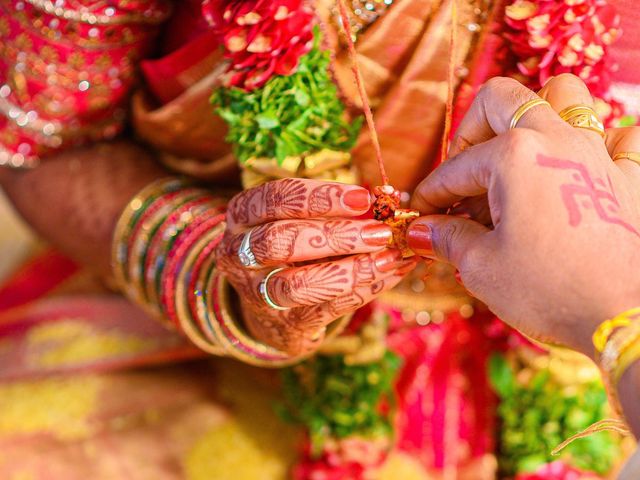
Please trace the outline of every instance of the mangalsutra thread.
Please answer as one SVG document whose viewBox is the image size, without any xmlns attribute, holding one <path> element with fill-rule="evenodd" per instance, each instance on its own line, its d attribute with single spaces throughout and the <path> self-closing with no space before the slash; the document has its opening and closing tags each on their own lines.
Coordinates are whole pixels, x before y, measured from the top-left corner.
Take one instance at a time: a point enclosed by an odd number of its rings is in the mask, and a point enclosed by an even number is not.
<svg viewBox="0 0 640 480">
<path fill-rule="evenodd" d="M 337 0 L 337 2 L 344 34 L 346 38 L 347 46 L 358 91 L 362 104 L 365 117 L 377 160 L 383 184 L 388 186 L 389 182 L 384 166 L 380 144 L 372 113 L 368 96 L 365 88 L 364 83 L 357 59 L 357 54 L 353 40 L 349 19 L 346 7 L 343 0 Z"/>
</svg>

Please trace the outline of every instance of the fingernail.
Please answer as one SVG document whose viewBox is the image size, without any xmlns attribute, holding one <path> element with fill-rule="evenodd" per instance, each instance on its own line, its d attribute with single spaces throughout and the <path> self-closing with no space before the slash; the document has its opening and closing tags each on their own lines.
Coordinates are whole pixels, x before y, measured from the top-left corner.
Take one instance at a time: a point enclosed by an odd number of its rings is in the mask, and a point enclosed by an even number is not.
<svg viewBox="0 0 640 480">
<path fill-rule="evenodd" d="M 459 285 L 463 285 L 463 284 L 460 272 L 458 271 L 456 271 L 454 276 L 456 281 Z"/>
<path fill-rule="evenodd" d="M 403 276 L 415 269 L 416 265 L 417 267 L 417 262 L 413 259 L 409 259 L 411 260 L 405 260 L 397 269 L 395 274 L 398 276 Z"/>
<path fill-rule="evenodd" d="M 348 191 L 343 194 L 342 199 L 343 204 L 348 208 L 353 210 L 360 211 L 365 211 L 369 209 L 370 205 L 370 196 L 368 191 L 364 189 L 360 188 L 356 188 Z"/>
<path fill-rule="evenodd" d="M 389 249 L 384 251 L 377 254 L 374 258 L 375 265 L 378 271 L 383 272 L 388 272 L 393 270 L 397 268 L 402 264 L 403 260 L 402 254 L 399 250 L 393 249 Z"/>
<path fill-rule="evenodd" d="M 364 227 L 361 232 L 361 237 L 364 243 L 371 246 L 387 246 L 393 235 L 391 228 L 384 224 L 380 223 L 374 223 L 376 224 L 371 224 Z"/>
<path fill-rule="evenodd" d="M 417 254 L 422 256 L 433 257 L 434 253 L 432 241 L 432 232 L 429 226 L 421 224 L 417 224 L 410 227 L 407 233 L 407 241 L 409 248 Z"/>
</svg>

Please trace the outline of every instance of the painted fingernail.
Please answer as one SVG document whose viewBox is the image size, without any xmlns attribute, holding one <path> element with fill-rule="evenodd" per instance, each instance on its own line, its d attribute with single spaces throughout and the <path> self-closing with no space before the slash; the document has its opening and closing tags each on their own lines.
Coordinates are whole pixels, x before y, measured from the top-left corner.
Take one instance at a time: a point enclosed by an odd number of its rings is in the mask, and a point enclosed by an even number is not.
<svg viewBox="0 0 640 480">
<path fill-rule="evenodd" d="M 348 208 L 353 210 L 360 211 L 365 211 L 369 209 L 370 203 L 370 196 L 368 191 L 364 189 L 360 188 L 356 188 L 348 191 L 343 194 L 342 199 L 343 204 Z"/>
<path fill-rule="evenodd" d="M 400 251 L 395 249 L 389 249 L 384 251 L 377 254 L 374 258 L 375 265 L 377 270 L 381 272 L 388 272 L 393 270 L 397 268 L 402 264 L 403 260 L 402 255 Z"/>
<path fill-rule="evenodd" d="M 387 246 L 393 235 L 392 230 L 387 225 L 380 223 L 374 223 L 376 224 L 371 224 L 364 227 L 361 232 L 361 237 L 364 243 L 371 246 Z"/>
<path fill-rule="evenodd" d="M 433 257 L 434 253 L 432 241 L 432 232 L 429 226 L 421 224 L 417 224 L 410 227 L 407 233 L 407 241 L 409 248 L 417 254 L 422 256 Z"/>
<path fill-rule="evenodd" d="M 406 260 L 400 265 L 396 271 L 395 275 L 399 276 L 403 276 L 415 269 L 417 265 L 417 262 L 413 259 L 409 259 L 411 260 Z"/>
<path fill-rule="evenodd" d="M 463 283 L 461 275 L 459 271 L 456 271 L 454 276 L 456 281 L 459 285 L 463 285 Z"/>
</svg>

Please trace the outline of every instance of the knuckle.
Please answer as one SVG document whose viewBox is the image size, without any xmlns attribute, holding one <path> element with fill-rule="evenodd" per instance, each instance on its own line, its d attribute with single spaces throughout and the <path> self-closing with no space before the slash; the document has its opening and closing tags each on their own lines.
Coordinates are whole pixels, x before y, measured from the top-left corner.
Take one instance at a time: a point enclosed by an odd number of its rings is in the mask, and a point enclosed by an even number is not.
<svg viewBox="0 0 640 480">
<path fill-rule="evenodd" d="M 586 85 L 582 79 L 575 75 L 570 73 L 563 73 L 556 76 L 547 83 L 552 88 L 567 88 L 574 89 L 582 91 L 587 90 Z"/>
<path fill-rule="evenodd" d="M 488 264 L 487 251 L 472 245 L 464 251 L 457 266 L 462 275 L 474 277 L 477 271 L 479 273 L 487 270 L 483 267 Z"/>
<path fill-rule="evenodd" d="M 462 135 L 459 134 L 454 137 L 452 144 L 452 148 L 459 152 L 463 152 L 469 148 L 473 146 L 473 143 Z"/>
<path fill-rule="evenodd" d="M 478 94 L 481 99 L 485 101 L 496 96 L 502 95 L 506 92 L 514 88 L 514 85 L 521 85 L 516 80 L 506 77 L 497 76 L 490 79 L 482 86 Z"/>
<path fill-rule="evenodd" d="M 252 232 L 250 242 L 250 248 L 255 257 L 256 261 L 261 265 L 268 264 L 270 259 L 273 255 L 270 239 L 273 235 L 273 224 L 267 224 L 255 228 Z"/>
<path fill-rule="evenodd" d="M 502 156 L 503 160 L 519 163 L 523 156 L 530 156 L 532 152 L 536 151 L 540 143 L 539 133 L 533 130 L 521 128 L 517 128 L 511 130 L 505 134 L 504 139 L 506 151 L 506 155 Z"/>
<path fill-rule="evenodd" d="M 336 298 L 328 302 L 328 311 L 332 320 L 339 318 L 341 316 L 356 310 L 365 304 L 365 300 L 361 296 L 354 292 L 349 295 Z"/>
<path fill-rule="evenodd" d="M 625 139 L 630 139 L 631 143 L 632 141 L 635 149 L 640 149 L 640 126 L 631 126 L 627 127 L 623 127 L 619 129 L 622 135 L 624 135 Z"/>
<path fill-rule="evenodd" d="M 501 90 L 515 81 L 509 77 L 495 76 L 486 81 L 481 89 L 483 91 L 486 93 L 495 93 L 495 91 Z"/>
<path fill-rule="evenodd" d="M 276 304 L 281 305 L 288 304 L 289 299 L 292 297 L 292 291 L 289 286 L 289 282 L 287 282 L 282 274 L 276 274 L 271 280 L 267 285 L 267 292 L 269 296 Z"/>
<path fill-rule="evenodd" d="M 483 252 L 477 248 L 473 248 L 465 253 L 458 266 L 465 288 L 476 297 L 482 298 L 482 294 L 487 292 L 485 291 L 490 279 L 492 284 L 496 284 L 495 277 L 495 270 L 490 269 L 492 264 L 489 252 Z"/>
<path fill-rule="evenodd" d="M 251 249 L 260 264 L 266 265 L 289 262 L 295 255 L 302 226 L 293 222 L 282 221 L 280 222 L 274 222 L 263 225 L 254 229 L 251 239 Z"/>
<path fill-rule="evenodd" d="M 433 247 L 437 256 L 447 259 L 451 259 L 454 251 L 454 244 L 459 237 L 460 233 L 460 226 L 454 222 L 449 222 L 434 230 L 433 241 Z"/>
</svg>

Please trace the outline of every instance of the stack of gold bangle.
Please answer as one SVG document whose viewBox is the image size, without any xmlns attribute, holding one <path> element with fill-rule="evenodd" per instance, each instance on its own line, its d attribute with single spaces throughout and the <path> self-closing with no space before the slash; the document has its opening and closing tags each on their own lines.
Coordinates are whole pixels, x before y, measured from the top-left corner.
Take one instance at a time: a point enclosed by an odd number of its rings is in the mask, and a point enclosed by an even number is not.
<svg viewBox="0 0 640 480">
<path fill-rule="evenodd" d="M 155 182 L 144 189 L 130 201 L 117 223 L 112 248 L 112 260 L 114 275 L 123 292 L 152 315 L 182 332 L 198 347 L 208 353 L 219 355 L 227 354 L 245 362 L 259 366 L 278 367 L 298 362 L 305 357 L 295 357 L 253 339 L 236 320 L 231 288 L 225 277 L 218 272 L 216 267 L 215 250 L 224 234 L 224 201 L 214 198 L 205 190 L 197 188 L 178 178 L 169 178 Z M 330 326 L 327 338 L 336 336 L 350 320 L 348 316 Z"/>
<path fill-rule="evenodd" d="M 599 363 L 606 380 L 609 384 L 615 405 L 619 410 L 619 403 L 614 391 L 623 375 L 635 362 L 640 361 L 640 308 L 634 308 L 602 323 L 593 336 L 593 343 L 599 358 Z"/>
<path fill-rule="evenodd" d="M 220 346 L 204 341 L 204 336 L 195 329 L 189 329 L 185 314 L 186 295 L 176 296 L 177 288 L 182 286 L 175 278 L 194 270 L 193 261 L 205 248 L 209 249 L 221 238 L 224 230 L 224 201 L 212 197 L 208 191 L 193 186 L 178 178 L 166 178 L 153 183 L 146 187 L 130 201 L 117 222 L 112 247 L 112 265 L 115 278 L 124 293 L 154 317 L 181 330 L 195 343 L 206 351 L 219 354 L 224 352 Z M 209 240 L 210 244 L 205 244 L 203 239 Z"/>
</svg>

